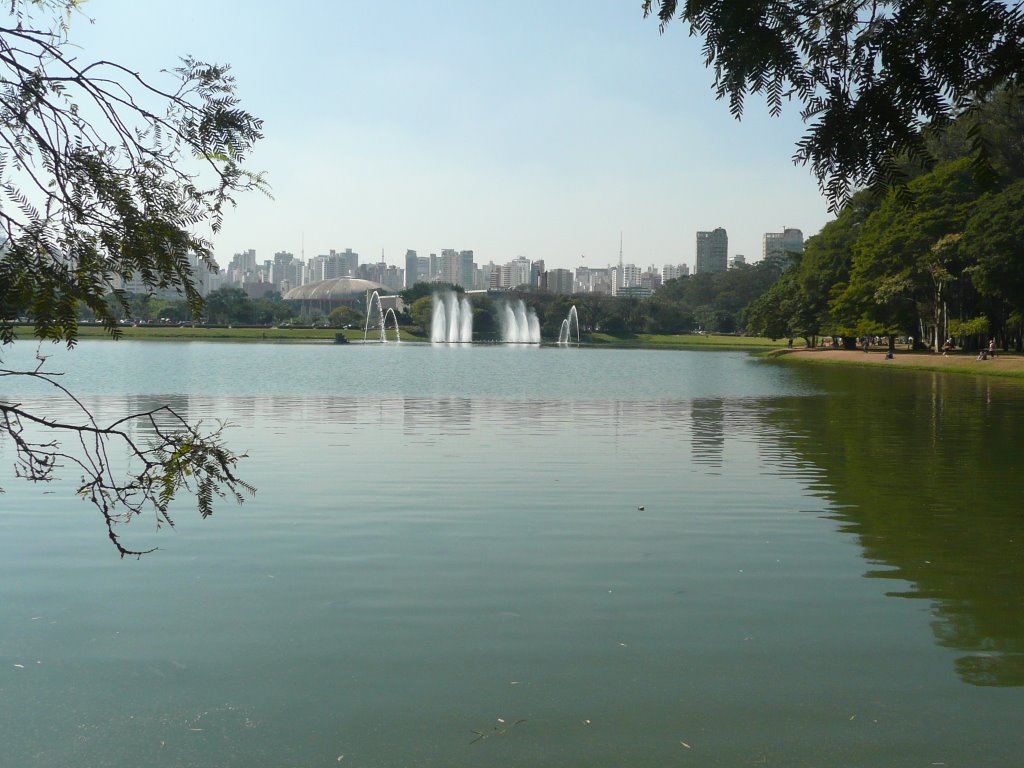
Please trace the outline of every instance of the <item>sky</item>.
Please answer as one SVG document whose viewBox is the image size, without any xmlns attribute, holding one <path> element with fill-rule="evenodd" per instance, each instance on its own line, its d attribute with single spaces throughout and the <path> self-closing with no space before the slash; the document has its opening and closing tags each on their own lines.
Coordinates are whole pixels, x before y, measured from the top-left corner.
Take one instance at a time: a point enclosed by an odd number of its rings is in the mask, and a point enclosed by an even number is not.
<svg viewBox="0 0 1024 768">
<path fill-rule="evenodd" d="M 214 239 L 217 260 L 224 266 L 235 252 L 253 248 L 261 262 L 282 249 L 305 257 L 352 247 L 364 262 L 383 260 L 403 266 L 406 248 L 424 255 L 447 248 L 474 250 L 476 263 L 503 263 L 519 256 L 545 261 L 546 268 L 617 264 L 621 232 L 624 262 L 644 266 L 695 262 L 695 232 L 724 226 L 729 236 L 729 254 L 760 259 L 762 233 L 797 226 L 808 238 L 830 220 L 812 172 L 790 160 L 804 129 L 795 102 L 771 119 L 761 97 L 750 98 L 741 122 L 712 93 L 712 72 L 704 67 L 699 40 L 677 23 L 660 35 L 656 19 L 643 19 L 639 0 L 396 1 L 314 0 L 231 2 L 227 0 L 90 0 L 71 21 L 70 41 L 81 47 L 80 58 L 109 58 L 155 78 L 185 55 L 231 65 L 243 107 L 263 119 L 265 136 L 252 154 L 251 167 L 266 173 L 274 199 L 255 193 L 241 197 Z"/>
</svg>

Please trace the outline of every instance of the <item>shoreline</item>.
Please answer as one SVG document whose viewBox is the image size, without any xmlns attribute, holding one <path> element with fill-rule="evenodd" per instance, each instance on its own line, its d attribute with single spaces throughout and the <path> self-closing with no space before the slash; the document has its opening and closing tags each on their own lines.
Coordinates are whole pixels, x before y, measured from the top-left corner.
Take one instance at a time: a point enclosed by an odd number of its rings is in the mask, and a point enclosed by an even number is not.
<svg viewBox="0 0 1024 768">
<path fill-rule="evenodd" d="M 872 350 L 866 353 L 859 350 L 812 349 L 802 348 L 773 350 L 762 357 L 781 361 L 819 365 L 851 365 L 863 367 L 886 368 L 907 371 L 928 371 L 963 375 L 986 376 L 1024 380 L 1024 356 L 1014 353 L 999 353 L 993 358 L 982 361 L 976 359 L 976 354 L 959 352 L 946 355 L 923 351 L 895 351 L 893 359 L 885 359 L 885 349 Z"/>
<path fill-rule="evenodd" d="M 618 337 L 597 333 L 592 340 L 580 346 L 593 349 L 638 349 L 675 351 L 725 351 L 746 352 L 756 357 L 780 362 L 819 365 L 851 365 L 863 367 L 885 367 L 907 371 L 928 371 L 999 378 L 1024 381 L 1024 355 L 1010 352 L 984 361 L 977 360 L 974 353 L 957 352 L 947 355 L 926 351 L 896 350 L 892 360 L 886 360 L 884 347 L 868 351 L 797 347 L 789 349 L 781 342 L 758 337 L 637 334 L 630 337 Z M 342 333 L 351 343 L 362 344 L 364 331 L 355 329 L 226 327 L 126 326 L 121 329 L 123 340 L 146 341 L 189 341 L 212 343 L 234 343 L 333 344 L 335 334 Z M 100 326 L 79 326 L 79 340 L 113 340 Z M 402 331 L 403 343 L 430 344 L 429 339 Z M 16 343 L 37 341 L 27 326 L 21 326 Z"/>
</svg>

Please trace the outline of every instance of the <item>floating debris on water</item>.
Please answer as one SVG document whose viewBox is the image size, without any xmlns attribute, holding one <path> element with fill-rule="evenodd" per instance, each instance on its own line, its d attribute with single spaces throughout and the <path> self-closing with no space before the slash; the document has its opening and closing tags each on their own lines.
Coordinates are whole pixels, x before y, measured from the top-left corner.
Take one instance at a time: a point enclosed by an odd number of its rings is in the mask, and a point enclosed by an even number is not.
<svg viewBox="0 0 1024 768">
<path fill-rule="evenodd" d="M 475 730 L 470 731 L 477 737 L 468 743 L 473 744 L 484 739 L 505 734 L 512 728 L 520 724 L 527 722 L 525 718 L 514 721 L 509 725 L 505 725 L 506 721 L 501 718 L 497 718 L 499 725 L 493 727 L 491 731 L 487 732 Z"/>
</svg>

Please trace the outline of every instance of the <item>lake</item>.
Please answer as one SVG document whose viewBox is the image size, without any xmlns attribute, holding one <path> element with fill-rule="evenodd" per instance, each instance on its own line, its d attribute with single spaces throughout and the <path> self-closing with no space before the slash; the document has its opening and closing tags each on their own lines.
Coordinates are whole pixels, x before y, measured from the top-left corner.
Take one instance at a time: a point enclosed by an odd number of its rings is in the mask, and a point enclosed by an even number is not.
<svg viewBox="0 0 1024 768">
<path fill-rule="evenodd" d="M 45 346 L 49 367 L 99 415 L 110 419 L 167 402 L 190 420 L 228 420 L 227 444 L 248 454 L 240 473 L 260 490 L 241 507 L 223 501 L 205 522 L 185 498 L 174 507 L 175 529 L 142 517 L 119 531 L 128 547 L 160 547 L 140 560 L 117 558 L 95 509 L 74 497 L 74 473 L 44 487 L 14 479 L 10 441 L 0 446 L 0 753 L 10 766 L 674 766 L 1002 766 L 1015 764 L 1024 748 L 1024 474 L 1024 388 L 1011 382 L 922 373 L 779 364 L 738 353 L 413 345 L 286 345 L 95 341 L 71 351 Z M 0 395 L 60 415 L 72 413 L 68 405 L 7 378 Z M 36 347 L 23 342 L 4 352 L 7 366 L 28 365 Z"/>
</svg>

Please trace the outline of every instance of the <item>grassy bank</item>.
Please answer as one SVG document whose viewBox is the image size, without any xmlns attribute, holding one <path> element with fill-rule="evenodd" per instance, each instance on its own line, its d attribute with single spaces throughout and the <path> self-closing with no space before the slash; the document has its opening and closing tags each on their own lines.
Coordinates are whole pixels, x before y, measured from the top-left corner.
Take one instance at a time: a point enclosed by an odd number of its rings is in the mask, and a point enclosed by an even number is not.
<svg viewBox="0 0 1024 768">
<path fill-rule="evenodd" d="M 333 341 L 336 333 L 342 333 L 351 341 L 361 341 L 365 335 L 361 329 L 348 330 L 301 327 L 286 328 L 232 327 L 217 326 L 209 327 L 184 327 L 156 325 L 122 326 L 122 338 L 142 340 L 221 341 L 257 341 L 292 342 Z M 785 348 L 786 341 L 774 341 L 764 338 L 721 335 L 666 335 L 644 334 L 617 336 L 598 333 L 584 339 L 583 345 L 622 348 L 657 348 L 670 349 L 764 351 Z M 79 338 L 110 338 L 109 334 L 100 326 L 84 325 L 79 328 Z M 402 340 L 428 342 L 428 337 L 415 334 L 408 328 L 401 328 Z M 25 325 L 18 328 L 18 338 L 32 339 L 32 327 Z M 388 331 L 388 339 L 393 338 L 393 331 Z"/>
<path fill-rule="evenodd" d="M 611 346 L 625 348 L 652 348 L 706 350 L 765 351 L 776 349 L 785 349 L 787 342 L 783 340 L 772 340 L 767 338 L 725 335 L 673 335 L 639 334 L 627 336 L 616 336 L 600 333 L 596 333 L 587 338 L 583 343 L 598 346 Z"/>
<path fill-rule="evenodd" d="M 975 354 L 959 354 L 943 355 L 930 352 L 896 352 L 893 359 L 887 361 L 883 349 L 867 353 L 857 350 L 832 350 L 782 349 L 767 354 L 773 359 L 789 363 L 804 363 L 816 365 L 850 365 L 862 367 L 887 368 L 894 370 L 926 371 L 978 376 L 990 376 L 1024 381 L 1024 356 L 1013 354 L 1000 354 L 994 358 L 982 361 L 976 359 Z"/>
</svg>

